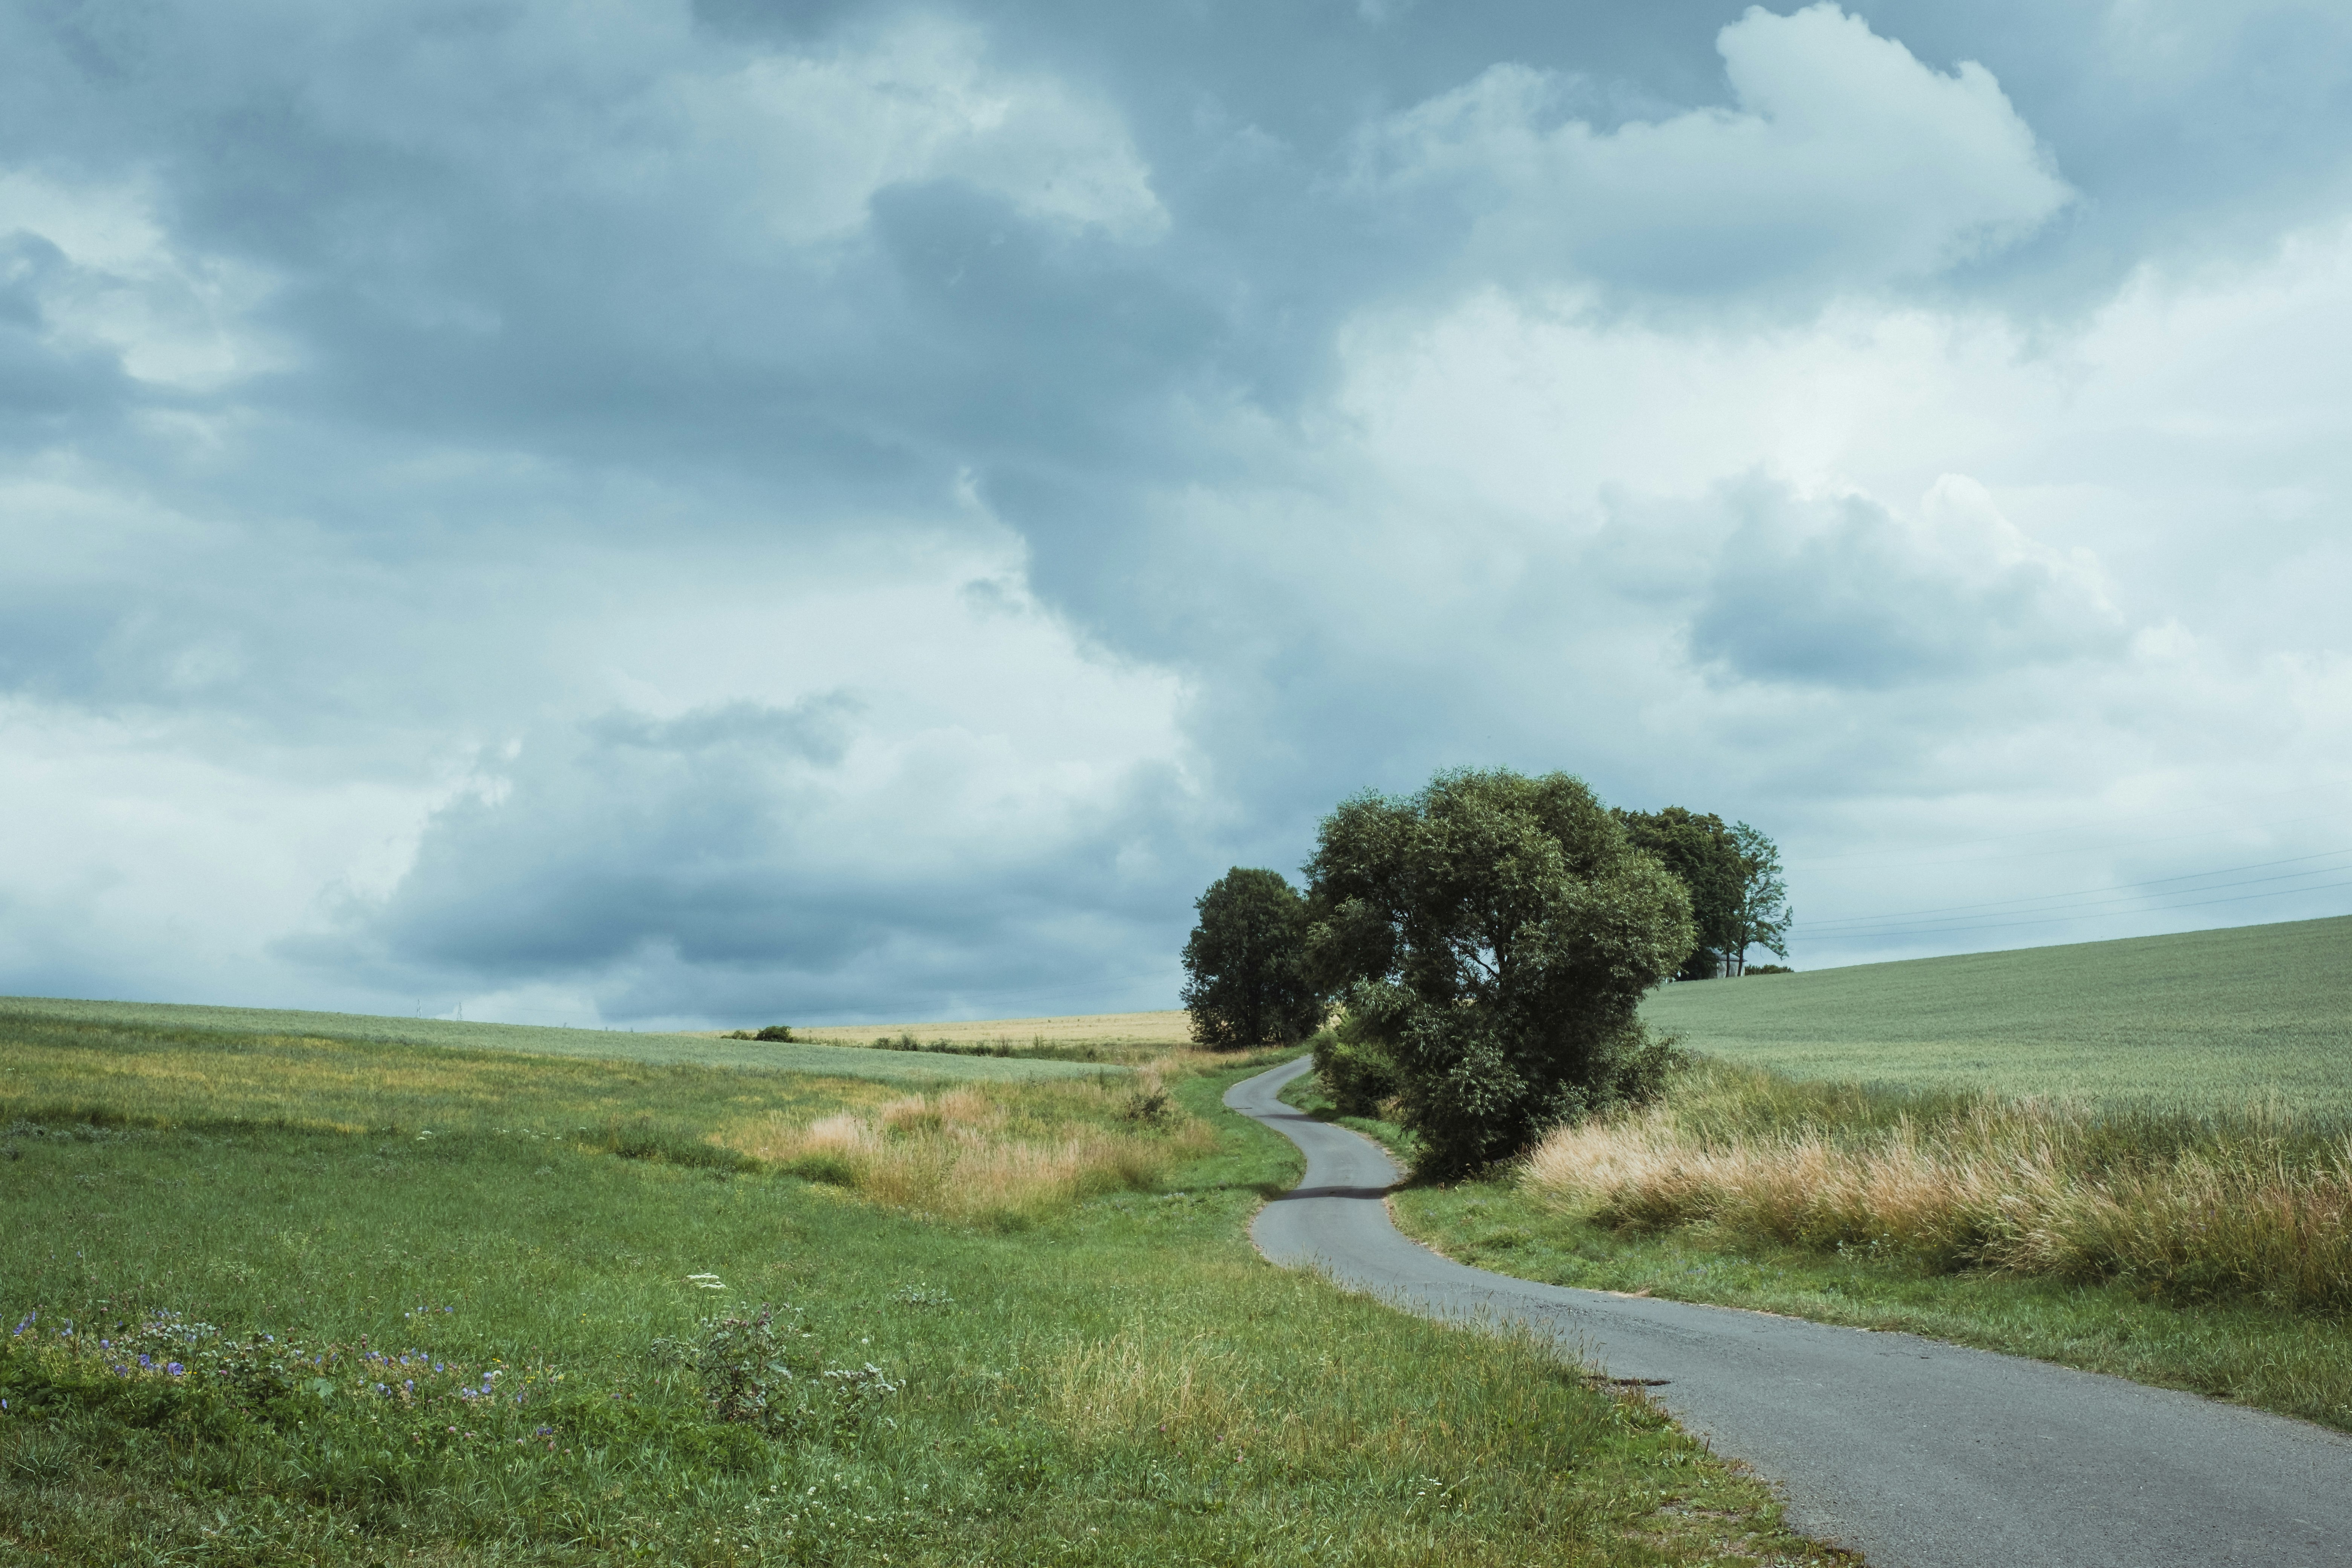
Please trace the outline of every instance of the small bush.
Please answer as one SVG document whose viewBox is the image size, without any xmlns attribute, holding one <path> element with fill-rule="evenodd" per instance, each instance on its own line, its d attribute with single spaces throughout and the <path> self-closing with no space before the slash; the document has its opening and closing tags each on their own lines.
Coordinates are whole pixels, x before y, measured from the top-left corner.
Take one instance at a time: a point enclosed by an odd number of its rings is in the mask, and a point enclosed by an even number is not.
<svg viewBox="0 0 2352 1568">
<path fill-rule="evenodd" d="M 873 1403 L 898 1391 L 877 1366 L 869 1363 L 856 1368 L 823 1368 L 795 1310 L 779 1326 L 775 1308 L 764 1303 L 751 1317 L 720 1317 L 705 1321 L 706 1337 L 696 1363 L 707 1406 L 716 1420 L 751 1425 L 776 1436 L 803 1436 L 821 1431 L 854 1429 Z"/>
<path fill-rule="evenodd" d="M 1396 1065 L 1381 1042 L 1371 1035 L 1355 1014 L 1343 1012 L 1336 1023 L 1316 1034 L 1309 1042 L 1318 1078 L 1340 1115 L 1369 1118 L 1381 1116 L 1383 1106 L 1397 1093 L 1400 1084 Z"/>
</svg>

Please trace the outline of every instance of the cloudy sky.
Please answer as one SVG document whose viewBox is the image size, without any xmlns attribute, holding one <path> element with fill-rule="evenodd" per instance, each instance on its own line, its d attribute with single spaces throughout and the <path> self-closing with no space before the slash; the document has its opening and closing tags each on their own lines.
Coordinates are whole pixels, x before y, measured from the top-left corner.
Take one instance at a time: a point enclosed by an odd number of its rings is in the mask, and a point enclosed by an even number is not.
<svg viewBox="0 0 2352 1568">
<path fill-rule="evenodd" d="M 1776 10 L 1707 0 L 1192 0 L 1153 6 L 555 0 L 60 5 L 0 3 L 0 991 L 634 1025 L 985 1016 L 1172 1005 L 1192 898 L 1232 863 L 1297 867 L 1332 803 L 1464 764 L 1577 772 L 1616 805 L 1685 805 L 1755 823 L 1784 847 L 1806 966 L 2340 913 L 2351 909 L 2352 11 L 2289 0 L 1926 0 Z"/>
</svg>

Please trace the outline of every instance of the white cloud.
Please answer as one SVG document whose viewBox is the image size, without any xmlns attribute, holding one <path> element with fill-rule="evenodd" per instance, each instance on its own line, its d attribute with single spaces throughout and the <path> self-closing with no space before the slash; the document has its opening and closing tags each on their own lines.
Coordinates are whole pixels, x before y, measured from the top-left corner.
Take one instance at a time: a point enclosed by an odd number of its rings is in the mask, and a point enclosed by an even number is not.
<svg viewBox="0 0 2352 1568">
<path fill-rule="evenodd" d="M 57 180 L 22 168 L 0 173 L 0 286 L 27 287 L 37 303 L 47 339 L 65 350 L 96 347 L 117 357 L 125 372 L 141 381 L 169 388 L 208 392 L 291 363 L 289 346 L 254 320 L 277 288 L 268 272 L 237 259 L 195 252 L 173 240 L 155 218 L 153 190 L 143 181 L 95 184 Z"/>
<path fill-rule="evenodd" d="M 691 132 L 673 155 L 680 163 L 737 172 L 740 210 L 794 245 L 837 239 L 863 227 L 872 195 L 892 185 L 951 176 L 1003 197 L 1024 215 L 1135 243 L 1159 237 L 1168 221 L 1117 112 L 1050 77 L 992 68 L 977 30 L 935 17 L 915 17 L 866 43 L 811 55 L 769 53 L 732 69 L 712 70 L 706 61 L 671 72 L 654 89 L 654 100 Z"/>
<path fill-rule="evenodd" d="M 1928 277 L 2032 233 L 2074 196 L 2052 160 L 1983 66 L 1965 61 L 1949 76 L 1923 66 L 1900 42 L 1874 35 L 1865 22 L 1825 3 L 1783 17 L 1755 6 L 1717 37 L 1737 108 L 1699 110 L 1603 132 L 1560 112 L 1571 83 L 1559 75 L 1509 63 L 1381 123 L 1365 142 L 1358 179 L 1384 200 L 1439 198 L 1470 225 L 1469 251 L 1483 268 L 1511 278 L 1589 277 L 1635 291 L 1762 292 L 1788 287 L 1863 287 Z"/>
</svg>

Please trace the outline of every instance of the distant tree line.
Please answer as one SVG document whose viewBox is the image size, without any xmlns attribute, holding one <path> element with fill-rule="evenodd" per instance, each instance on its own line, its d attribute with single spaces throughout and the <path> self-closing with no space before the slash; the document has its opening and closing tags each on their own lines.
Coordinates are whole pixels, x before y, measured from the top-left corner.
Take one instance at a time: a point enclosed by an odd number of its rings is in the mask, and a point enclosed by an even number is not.
<svg viewBox="0 0 2352 1568">
<path fill-rule="evenodd" d="M 1184 949 L 1184 1000 L 1199 1043 L 1226 1049 L 1312 1039 L 1318 1072 L 1344 1111 L 1392 1113 L 1418 1136 L 1423 1173 L 1456 1175 L 1517 1154 L 1556 1124 L 1656 1093 L 1675 1060 L 1671 1044 L 1648 1033 L 1637 1016 L 1642 996 L 1666 979 L 1741 973 L 1748 950 L 1759 945 L 1782 957 L 1789 917 L 1776 847 L 1757 829 L 1673 806 L 1654 814 L 1611 810 L 1570 774 L 1452 770 L 1406 798 L 1365 792 L 1341 803 L 1321 824 L 1302 893 L 1276 870 L 1234 867 L 1196 900 L 1199 921 Z"/>
</svg>

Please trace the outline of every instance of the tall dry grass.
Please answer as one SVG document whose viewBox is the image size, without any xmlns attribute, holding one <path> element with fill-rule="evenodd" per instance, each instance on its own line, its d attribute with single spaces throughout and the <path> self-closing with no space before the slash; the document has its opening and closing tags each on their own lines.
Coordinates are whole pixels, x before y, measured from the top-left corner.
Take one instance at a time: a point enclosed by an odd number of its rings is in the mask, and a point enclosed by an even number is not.
<svg viewBox="0 0 2352 1568">
<path fill-rule="evenodd" d="M 727 1144 L 796 1175 L 842 1185 L 874 1202 L 932 1217 L 965 1223 L 1033 1223 L 1097 1193 L 1155 1186 L 1172 1165 L 1213 1145 L 1213 1131 L 1165 1098 L 1159 1071 L 1147 1069 L 1128 1079 L 973 1086 L 895 1099 L 866 1110 L 844 1110 L 812 1121 L 775 1114 L 724 1137 Z"/>
<path fill-rule="evenodd" d="M 1907 1258 L 1935 1272 L 1979 1268 L 2082 1280 L 2126 1280 L 2178 1300 L 2250 1298 L 2294 1310 L 2338 1312 L 2352 1309 L 2352 1134 L 2273 1105 L 2211 1116 L 1951 1094 L 1926 1096 L 1797 1085 L 1767 1073 L 1708 1063 L 1663 1100 L 1638 1110 L 1557 1131 L 1527 1159 L 1521 1178 L 1531 1190 L 1611 1227 L 1661 1228 L 1702 1223 L 1729 1235 L 1818 1248 L 1859 1247 Z"/>
</svg>

